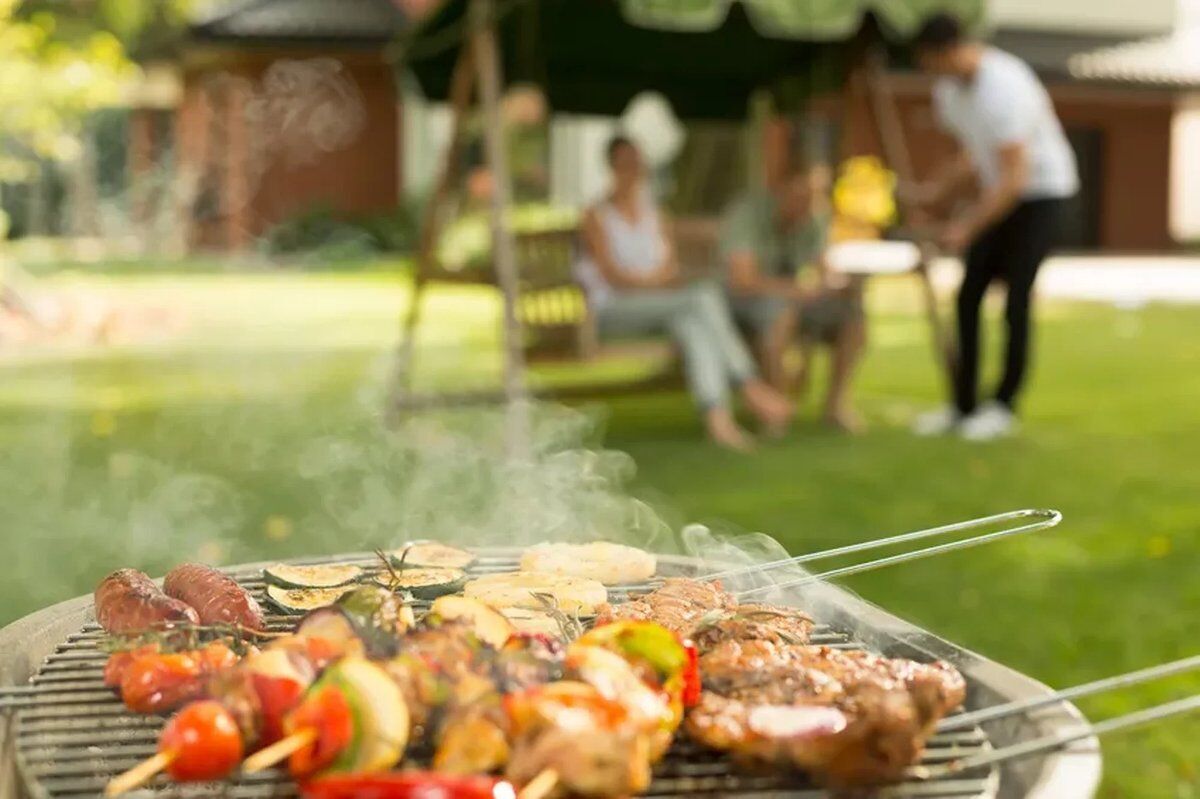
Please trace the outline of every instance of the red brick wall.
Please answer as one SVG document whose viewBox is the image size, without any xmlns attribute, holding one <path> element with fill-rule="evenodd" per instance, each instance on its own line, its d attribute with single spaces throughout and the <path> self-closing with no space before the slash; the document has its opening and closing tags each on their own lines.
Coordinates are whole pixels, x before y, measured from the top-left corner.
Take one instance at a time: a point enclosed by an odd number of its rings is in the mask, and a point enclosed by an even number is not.
<svg viewBox="0 0 1200 799">
<path fill-rule="evenodd" d="M 1152 95 L 1129 97 L 1119 101 L 1063 89 L 1054 93 L 1064 125 L 1098 129 L 1103 135 L 1101 161 L 1104 186 L 1100 199 L 1101 244 L 1106 248 L 1130 250 L 1159 250 L 1173 247 L 1170 231 L 1170 168 L 1171 134 L 1174 103 L 1171 98 Z"/>
<path fill-rule="evenodd" d="M 295 53 L 268 53 L 253 56 L 241 54 L 188 70 L 176 127 L 181 165 L 191 165 L 200 177 L 206 198 L 199 204 L 208 217 L 196 221 L 191 239 L 194 246 L 237 249 L 246 246 L 276 223 L 319 205 L 347 213 L 385 211 L 396 206 L 401 198 L 399 155 L 400 120 L 391 67 L 377 57 L 357 56 L 337 57 L 343 73 L 355 87 L 362 111 L 361 123 L 352 138 L 326 150 L 308 150 L 299 156 L 270 144 L 273 135 L 253 112 L 248 113 L 269 67 L 279 58 L 302 59 L 309 56 Z M 311 57 L 331 57 L 325 52 Z"/>
<path fill-rule="evenodd" d="M 1171 124 L 1175 102 L 1170 94 L 1149 91 L 1097 88 L 1068 85 L 1049 87 L 1064 126 L 1099 130 L 1102 136 L 1101 183 L 1099 194 L 1099 246 L 1105 250 L 1156 251 L 1174 247 L 1169 228 Z M 915 169 L 920 176 L 930 175 L 940 161 L 954 151 L 954 142 L 937 127 L 930 107 L 927 83 L 920 79 L 905 77 L 894 80 L 899 109 Z M 849 125 L 845 135 L 846 155 L 880 152 L 879 142 L 862 96 L 853 98 L 848 115 Z"/>
</svg>

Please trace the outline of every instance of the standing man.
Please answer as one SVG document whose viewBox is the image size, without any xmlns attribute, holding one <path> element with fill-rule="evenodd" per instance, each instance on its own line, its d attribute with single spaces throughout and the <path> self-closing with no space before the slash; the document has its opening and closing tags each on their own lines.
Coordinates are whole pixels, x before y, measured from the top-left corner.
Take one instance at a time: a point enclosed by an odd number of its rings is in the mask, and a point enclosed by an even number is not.
<svg viewBox="0 0 1200 799">
<path fill-rule="evenodd" d="M 957 19 L 939 14 L 927 20 L 913 43 L 920 69 L 936 76 L 932 99 L 938 120 L 961 144 L 961 154 L 931 183 L 914 188 L 912 200 L 931 210 L 972 185 L 977 186 L 972 201 L 941 228 L 940 243 L 947 252 L 965 252 L 965 274 L 957 299 L 959 358 L 953 405 L 919 416 L 914 427 L 919 434 L 934 435 L 957 429 L 968 440 L 989 440 L 1007 435 L 1015 429 L 1017 401 L 1027 370 L 1031 320 L 1031 291 L 1038 268 L 1056 240 L 1065 201 L 1079 190 L 1075 158 L 1047 93 L 1031 68 L 1013 55 L 965 37 Z M 987 288 L 995 279 L 1007 283 L 1006 318 L 1008 337 L 1003 375 L 993 396 L 980 404 L 977 399 L 980 307 Z"/>
</svg>

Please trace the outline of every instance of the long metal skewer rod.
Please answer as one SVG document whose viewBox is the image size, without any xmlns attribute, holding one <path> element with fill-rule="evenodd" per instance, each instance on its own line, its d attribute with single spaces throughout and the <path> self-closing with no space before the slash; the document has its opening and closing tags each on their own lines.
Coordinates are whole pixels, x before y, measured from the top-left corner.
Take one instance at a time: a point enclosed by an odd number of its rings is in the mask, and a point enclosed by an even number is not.
<svg viewBox="0 0 1200 799">
<path fill-rule="evenodd" d="M 1194 670 L 1200 668 L 1200 654 L 1159 665 L 1125 673 L 1064 689 L 1050 694 L 1002 704 L 946 718 L 938 725 L 938 731 L 942 732 L 968 728 L 1012 715 L 1083 697 L 1128 687 Z"/>
<path fill-rule="evenodd" d="M 799 565 L 812 562 L 955 533 L 1010 521 L 1028 518 L 1050 518 L 1057 515 L 1057 511 L 1046 509 L 1022 509 L 926 529 L 824 550 L 762 564 L 753 564 L 728 569 L 703 576 L 701 579 L 718 579 L 788 566 Z"/>
<path fill-rule="evenodd" d="M 969 548 L 1016 535 L 1054 527 L 1062 521 L 1062 514 L 1056 510 L 1030 511 L 1038 516 L 1038 520 L 1030 523 L 943 544 L 936 545 L 813 574 L 773 583 L 736 592 L 737 598 L 745 598 L 784 589 L 796 588 L 831 579 L 861 573 L 952 551 Z"/>
<path fill-rule="evenodd" d="M 906 777 L 925 780 L 942 778 L 969 770 L 993 765 L 1061 748 L 1076 741 L 1121 730 L 1129 729 L 1200 710 L 1200 694 L 1190 697 L 1161 704 L 1090 725 L 1086 725 L 1072 732 L 1050 735 L 964 758 L 933 766 L 919 766 L 909 769 Z"/>
</svg>

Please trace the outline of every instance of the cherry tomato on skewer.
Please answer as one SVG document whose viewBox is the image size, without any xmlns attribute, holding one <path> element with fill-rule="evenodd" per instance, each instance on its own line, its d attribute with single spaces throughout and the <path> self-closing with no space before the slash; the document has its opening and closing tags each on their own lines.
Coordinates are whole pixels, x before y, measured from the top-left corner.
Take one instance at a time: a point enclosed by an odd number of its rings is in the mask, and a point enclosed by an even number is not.
<svg viewBox="0 0 1200 799">
<path fill-rule="evenodd" d="M 232 772 L 241 761 L 244 753 L 243 739 L 235 719 L 220 703 L 210 700 L 191 703 L 173 717 L 164 728 L 159 741 L 159 751 L 172 758 L 165 770 L 176 782 L 221 780 Z"/>
</svg>

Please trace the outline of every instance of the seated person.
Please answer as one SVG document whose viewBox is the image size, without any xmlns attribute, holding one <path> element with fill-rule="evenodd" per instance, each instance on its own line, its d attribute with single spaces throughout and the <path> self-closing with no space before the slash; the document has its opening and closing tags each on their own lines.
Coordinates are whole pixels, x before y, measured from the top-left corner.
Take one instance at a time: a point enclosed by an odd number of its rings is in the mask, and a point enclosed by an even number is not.
<svg viewBox="0 0 1200 799">
<path fill-rule="evenodd" d="M 681 350 L 690 391 L 701 410 L 709 437 L 720 446 L 742 450 L 751 447 L 752 439 L 737 422 L 730 407 L 730 388 L 735 387 L 751 412 L 771 431 L 782 431 L 793 414 L 788 399 L 758 378 L 753 360 L 738 335 L 721 289 L 710 283 L 683 284 L 664 221 L 646 189 L 640 153 L 631 140 L 618 136 L 608 144 L 607 158 L 613 179 L 609 196 L 586 212 L 583 223 L 584 252 L 576 271 L 603 333 L 635 335 L 659 332 L 671 334 Z"/>
<path fill-rule="evenodd" d="M 822 261 L 830 215 L 818 209 L 818 193 L 809 174 L 796 168 L 780 178 L 770 190 L 751 191 L 728 207 L 722 222 L 720 249 L 727 275 L 731 308 L 737 322 L 753 336 L 767 381 L 779 391 L 787 391 L 789 381 L 783 358 L 798 332 L 803 359 L 796 381 L 802 390 L 807 380 L 812 353 L 817 342 L 832 349 L 832 371 L 824 413 L 825 422 L 846 432 L 857 432 L 863 427 L 849 400 L 849 381 L 865 347 L 865 320 L 862 308 L 862 280 L 840 278 L 827 272 Z"/>
</svg>

